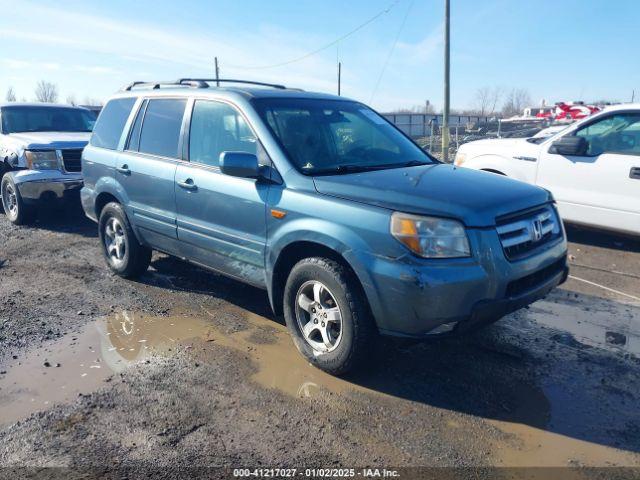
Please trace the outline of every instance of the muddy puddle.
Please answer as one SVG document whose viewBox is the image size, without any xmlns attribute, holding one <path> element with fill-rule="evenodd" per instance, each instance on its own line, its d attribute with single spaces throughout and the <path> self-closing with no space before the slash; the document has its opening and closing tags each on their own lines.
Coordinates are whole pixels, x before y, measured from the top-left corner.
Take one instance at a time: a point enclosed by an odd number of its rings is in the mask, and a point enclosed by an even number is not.
<svg viewBox="0 0 640 480">
<path fill-rule="evenodd" d="M 627 354 L 640 358 L 640 308 L 632 306 L 606 309 L 600 309 L 594 306 L 584 308 L 568 303 L 560 303 L 543 300 L 534 304 L 528 311 L 527 316 L 532 320 L 538 323 L 558 330 L 564 335 L 583 345 L 600 348 L 616 354 Z"/>
<path fill-rule="evenodd" d="M 89 324 L 76 334 L 69 334 L 54 343 L 30 352 L 0 369 L 7 372 L 0 376 L 0 424 L 6 424 L 20 419 L 34 412 L 45 410 L 54 404 L 72 401 L 78 395 L 92 392 L 98 388 L 114 373 L 122 371 L 129 366 L 143 361 L 153 354 L 169 350 L 178 342 L 203 335 L 206 327 L 201 322 L 187 318 L 159 318 L 128 312 L 122 312 Z"/>
<path fill-rule="evenodd" d="M 252 379 L 263 387 L 275 389 L 297 398 L 336 393 L 336 401 L 344 401 L 351 391 L 358 390 L 370 395 L 386 395 L 398 402 L 410 401 L 402 397 L 402 382 L 397 379 L 392 364 L 390 370 L 370 373 L 371 382 L 353 383 L 330 376 L 309 365 L 296 350 L 285 327 L 275 322 L 232 305 L 174 313 L 167 316 L 153 316 L 141 313 L 124 311 L 89 323 L 79 334 L 68 335 L 42 348 L 34 350 L 0 367 L 0 401 L 0 425 L 7 425 L 36 412 L 46 410 L 55 404 L 72 402 L 81 394 L 86 394 L 101 388 L 113 374 L 121 372 L 134 365 L 143 364 L 155 355 L 170 355 L 174 350 L 188 348 L 196 343 L 206 346 L 208 342 L 243 352 L 258 367 Z M 581 440 L 581 436 L 562 423 L 572 402 L 564 390 L 542 382 L 530 391 L 524 391 L 517 410 L 508 418 L 487 419 L 490 423 L 513 436 L 513 441 L 496 443 L 492 448 L 496 463 L 513 466 L 566 466 L 572 460 L 584 465 L 637 465 L 638 460 L 636 455 L 600 443 Z M 578 305 L 545 301 L 536 303 L 527 314 L 532 320 L 555 329 L 582 344 L 605 349 L 618 354 L 639 355 L 638 309 L 620 312 L 592 311 L 586 312 Z M 241 330 L 224 331 L 218 320 L 225 313 L 241 319 Z M 569 413 L 569 417 L 581 422 L 586 420 Z"/>
<path fill-rule="evenodd" d="M 308 397 L 329 390 L 340 393 L 347 388 L 347 384 L 314 368 L 301 358 L 283 326 L 247 312 L 242 312 L 250 328 L 232 333 L 223 333 L 215 328 L 209 318 L 213 313 L 203 308 L 201 315 L 178 313 L 166 317 L 126 311 L 87 324 L 79 333 L 66 335 L 58 341 L 30 352 L 0 368 L 0 406 L 0 425 L 12 423 L 32 413 L 48 409 L 55 404 L 70 402 L 80 395 L 92 392 L 103 386 L 109 377 L 133 365 L 144 363 L 153 356 L 170 354 L 173 349 L 189 347 L 192 342 L 212 342 L 250 354 L 260 367 L 253 380 L 268 388 L 275 388 L 293 396 Z"/>
<path fill-rule="evenodd" d="M 503 420 L 490 420 L 493 424 L 516 438 L 515 445 L 505 444 L 495 446 L 496 456 L 502 464 L 510 466 L 638 466 L 640 462 L 637 454 L 611 447 L 616 443 L 614 433 L 609 437 L 607 431 L 616 431 L 629 422 L 636 423 L 635 406 L 625 402 L 622 394 L 603 394 L 604 380 L 599 375 L 592 378 L 567 378 L 560 372 L 547 372 L 533 388 L 522 387 L 515 409 Z M 611 358 L 629 357 L 640 358 L 640 307 L 599 301 L 592 303 L 581 297 L 579 302 L 557 302 L 545 300 L 534 303 L 526 313 L 528 319 L 540 325 L 553 328 L 552 338 L 564 346 L 591 354 L 608 354 Z M 602 402 L 609 406 L 603 417 Z"/>
</svg>

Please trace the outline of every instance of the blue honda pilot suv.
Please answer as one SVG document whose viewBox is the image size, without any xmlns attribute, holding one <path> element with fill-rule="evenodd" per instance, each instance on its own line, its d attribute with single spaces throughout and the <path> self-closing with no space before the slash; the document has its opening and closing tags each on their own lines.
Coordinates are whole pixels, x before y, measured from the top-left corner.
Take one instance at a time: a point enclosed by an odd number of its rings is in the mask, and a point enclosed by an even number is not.
<svg viewBox="0 0 640 480">
<path fill-rule="evenodd" d="M 547 190 L 489 173 L 463 169 L 436 161 L 387 120 L 362 103 L 344 98 L 253 82 L 219 80 L 223 87 L 208 79 L 182 79 L 175 82 L 133 83 L 111 98 L 102 111 L 81 161 L 85 184 L 80 196 L 87 215 L 98 222 L 102 250 L 109 267 L 120 276 L 133 277 L 147 270 L 153 250 L 161 251 L 267 290 L 274 312 L 283 313 L 297 349 L 313 364 L 333 374 L 342 374 L 366 358 L 376 334 L 423 338 L 455 334 L 491 322 L 546 295 L 568 277 L 566 237 L 551 195 Z"/>
</svg>

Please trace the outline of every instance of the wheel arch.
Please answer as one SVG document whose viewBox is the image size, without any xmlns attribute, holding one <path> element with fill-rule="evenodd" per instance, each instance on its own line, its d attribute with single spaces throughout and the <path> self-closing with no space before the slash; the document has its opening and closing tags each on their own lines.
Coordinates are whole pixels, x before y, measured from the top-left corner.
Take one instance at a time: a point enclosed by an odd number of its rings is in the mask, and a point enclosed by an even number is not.
<svg viewBox="0 0 640 480">
<path fill-rule="evenodd" d="M 506 176 L 507 175 L 503 172 L 496 169 L 488 168 L 482 168 L 481 171 L 483 171 L 500 175 Z"/>
<path fill-rule="evenodd" d="M 108 191 L 103 191 L 96 196 L 94 207 L 95 215 L 98 220 L 102 211 L 107 204 L 111 202 L 122 204 L 122 203 L 118 197 L 112 193 Z"/>
<path fill-rule="evenodd" d="M 530 174 L 519 165 L 519 161 L 499 154 L 483 154 L 472 158 L 465 163 L 464 166 L 477 170 L 498 174 L 514 179 L 530 183 L 532 183 L 527 179 Z"/>
<path fill-rule="evenodd" d="M 367 298 L 365 290 L 354 266 L 349 262 L 345 256 L 332 246 L 320 242 L 316 240 L 297 240 L 288 244 L 280 250 L 271 270 L 270 280 L 268 283 L 269 298 L 273 309 L 276 315 L 281 315 L 283 312 L 283 298 L 285 285 L 291 269 L 301 260 L 305 258 L 318 257 L 328 258 L 335 261 L 345 267 L 353 277 L 360 292 L 363 296 L 363 298 Z"/>
<path fill-rule="evenodd" d="M 98 179 L 92 189 L 95 196 L 93 202 L 93 209 L 96 216 L 96 220 L 99 220 L 100 214 L 106 204 L 112 201 L 121 204 L 123 208 L 127 211 L 127 204 L 128 197 L 124 188 L 111 177 L 107 177 L 105 176 Z"/>
</svg>

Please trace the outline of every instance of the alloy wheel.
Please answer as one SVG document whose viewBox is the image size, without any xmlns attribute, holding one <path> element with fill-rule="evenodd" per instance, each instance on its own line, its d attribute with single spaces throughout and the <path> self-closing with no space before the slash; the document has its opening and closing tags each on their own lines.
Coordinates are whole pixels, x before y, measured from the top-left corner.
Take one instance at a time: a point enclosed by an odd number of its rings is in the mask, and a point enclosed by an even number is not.
<svg viewBox="0 0 640 480">
<path fill-rule="evenodd" d="M 3 205 L 5 210 L 12 218 L 16 218 L 18 215 L 18 203 L 17 194 L 14 188 L 10 183 L 6 183 L 2 196 Z"/>
<path fill-rule="evenodd" d="M 105 224 L 104 237 L 104 243 L 108 258 L 117 268 L 124 262 L 127 246 L 127 241 L 124 229 L 120 221 L 115 217 L 110 217 Z"/>
<path fill-rule="evenodd" d="M 341 311 L 331 291 L 321 282 L 313 280 L 304 283 L 299 289 L 296 295 L 296 316 L 297 322 L 304 339 L 314 350 L 325 353 L 332 351 L 338 346 L 342 337 L 343 325 Z"/>
</svg>

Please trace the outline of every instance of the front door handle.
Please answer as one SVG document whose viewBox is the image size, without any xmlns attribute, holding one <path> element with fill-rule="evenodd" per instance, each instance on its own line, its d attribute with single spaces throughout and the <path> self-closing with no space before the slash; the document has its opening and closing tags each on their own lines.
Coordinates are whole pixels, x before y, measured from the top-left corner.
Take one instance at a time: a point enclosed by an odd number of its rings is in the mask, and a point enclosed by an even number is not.
<svg viewBox="0 0 640 480">
<path fill-rule="evenodd" d="M 629 178 L 633 179 L 637 179 L 640 180 L 640 167 L 632 167 L 630 171 Z"/>
<path fill-rule="evenodd" d="M 180 182 L 181 181 L 177 182 L 178 186 L 179 186 L 184 189 L 192 191 L 197 190 L 197 187 L 191 178 L 189 178 L 184 181 Z"/>
<path fill-rule="evenodd" d="M 132 173 L 127 164 L 125 164 L 120 167 L 117 167 L 116 170 L 120 173 L 124 174 L 125 175 L 129 175 Z"/>
</svg>

